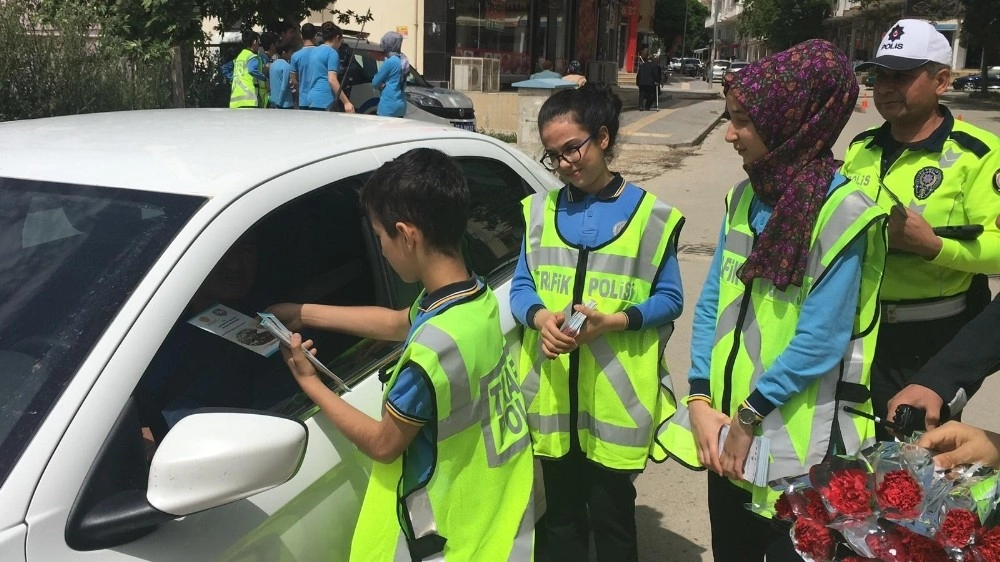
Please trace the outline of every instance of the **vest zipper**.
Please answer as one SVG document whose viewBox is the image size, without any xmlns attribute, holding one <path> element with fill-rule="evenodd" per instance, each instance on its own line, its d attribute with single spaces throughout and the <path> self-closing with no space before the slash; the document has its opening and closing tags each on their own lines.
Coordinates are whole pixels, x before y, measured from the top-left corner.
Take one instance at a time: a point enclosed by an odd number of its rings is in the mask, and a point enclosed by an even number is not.
<svg viewBox="0 0 1000 562">
<path fill-rule="evenodd" d="M 749 286 L 743 296 L 737 322 L 734 331 L 734 338 L 732 347 L 724 369 L 724 385 L 721 406 L 725 414 L 732 417 L 733 413 L 730 405 L 732 393 L 732 389 L 733 369 L 740 345 L 742 330 L 741 330 L 751 299 L 751 294 Z"/>
<path fill-rule="evenodd" d="M 579 349 L 577 348 L 570 353 L 569 360 L 569 371 L 568 376 L 569 398 L 570 434 L 570 451 L 581 450 L 578 432 L 579 398 L 578 390 L 579 382 Z M 572 305 L 577 304 L 582 304 L 590 249 L 582 248 L 579 252 L 574 281 Z M 570 308 L 572 314 L 572 306 Z"/>
</svg>

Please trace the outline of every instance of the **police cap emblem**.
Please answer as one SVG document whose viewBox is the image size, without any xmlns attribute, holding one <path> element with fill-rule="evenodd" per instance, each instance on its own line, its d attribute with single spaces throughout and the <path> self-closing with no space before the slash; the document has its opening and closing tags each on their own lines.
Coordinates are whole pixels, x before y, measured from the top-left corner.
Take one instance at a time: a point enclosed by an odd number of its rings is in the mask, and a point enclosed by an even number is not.
<svg viewBox="0 0 1000 562">
<path fill-rule="evenodd" d="M 921 169 L 917 172 L 914 178 L 914 195 L 919 200 L 923 200 L 930 196 L 943 181 L 943 173 L 940 168 L 928 166 Z"/>
</svg>

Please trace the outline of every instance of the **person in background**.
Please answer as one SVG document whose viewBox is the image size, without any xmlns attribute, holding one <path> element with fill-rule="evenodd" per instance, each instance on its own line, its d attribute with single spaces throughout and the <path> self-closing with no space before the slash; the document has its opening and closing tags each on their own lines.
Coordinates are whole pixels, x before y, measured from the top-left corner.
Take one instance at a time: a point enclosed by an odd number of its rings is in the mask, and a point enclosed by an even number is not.
<svg viewBox="0 0 1000 562">
<path fill-rule="evenodd" d="M 639 111 L 652 110 L 657 98 L 659 85 L 661 79 L 661 70 L 659 65 L 655 61 L 650 59 L 648 53 L 648 48 L 643 46 L 640 56 L 636 76 L 636 83 L 640 92 L 640 96 Z"/>
<path fill-rule="evenodd" d="M 1000 140 L 997 136 L 953 117 L 939 99 L 950 88 L 952 51 L 947 39 L 927 21 L 906 18 L 895 23 L 884 35 L 874 59 L 856 69 L 875 68 L 874 103 L 886 123 L 857 135 L 848 147 L 842 171 L 889 212 L 889 247 L 881 293 L 882 321 L 872 370 L 871 389 L 876 417 L 892 420 L 896 414 L 890 403 L 926 406 L 935 400 L 934 391 L 920 384 L 910 384 L 914 374 L 988 304 L 991 298 L 985 273 L 1000 273 L 1000 230 L 996 223 L 1000 213 Z M 983 229 L 975 239 L 956 239 L 940 236 L 932 228 L 969 224 Z M 979 386 L 963 387 L 960 395 L 947 397 L 960 407 Z M 877 426 L 878 439 L 892 439 L 886 427 Z"/>
<path fill-rule="evenodd" d="M 745 463 L 754 438 L 766 438 L 770 445 L 765 482 L 802 474 L 832 454 L 854 455 L 874 440 L 874 422 L 843 410 L 845 404 L 870 412 L 867 382 L 879 319 L 878 294 L 886 248 L 884 231 L 885 213 L 858 186 L 837 172 L 839 165 L 830 151 L 852 114 L 859 90 L 847 57 L 834 45 L 818 38 L 753 62 L 738 73 L 727 74 L 722 83 L 731 120 L 725 138 L 739 154 L 748 178 L 729 191 L 720 239 L 695 310 L 691 342 L 690 394 L 662 438 L 668 453 L 690 468 L 708 468 L 708 500 L 714 559 L 719 562 L 801 562 L 786 531 L 780 531 L 769 522 L 778 493 L 744 480 Z M 720 444 L 720 432 L 728 426 L 728 434 Z"/>
<path fill-rule="evenodd" d="M 372 80 L 373 86 L 381 91 L 377 111 L 377 115 L 395 117 L 405 117 L 407 105 L 405 97 L 405 88 L 410 69 L 409 61 L 401 52 L 403 36 L 394 30 L 385 33 L 381 39 L 380 45 L 386 56 Z"/>
<path fill-rule="evenodd" d="M 551 561 L 587 561 L 591 532 L 598 562 L 635 562 L 638 558 L 634 477 L 642 472 L 657 447 L 653 442 L 656 431 L 675 412 L 669 374 L 661 359 L 675 320 L 682 311 L 683 293 L 676 249 L 683 218 L 681 213 L 607 167 L 618 135 L 622 102 L 610 89 L 589 83 L 579 88 L 559 90 L 544 102 L 538 117 L 538 129 L 545 152 L 541 161 L 547 169 L 557 172 L 566 186 L 559 190 L 530 196 L 523 201 L 526 234 L 510 290 L 511 312 L 523 328 L 519 368 L 536 457 L 541 461 L 547 510 L 540 525 Z M 563 333 L 567 319 L 577 311 L 587 318 L 577 333 Z M 595 311 L 583 305 L 593 299 Z"/>
<path fill-rule="evenodd" d="M 256 52 L 259 46 L 259 36 L 255 31 L 244 32 L 241 43 L 243 48 L 234 61 L 233 68 L 233 77 L 231 88 L 230 108 L 261 108 L 264 100 L 260 93 L 263 86 L 265 94 L 267 77 L 262 74 L 262 62 Z"/>
<path fill-rule="evenodd" d="M 281 43 L 276 47 L 277 57 L 270 65 L 269 82 L 271 89 L 270 107 L 281 109 L 294 109 L 294 101 L 289 82 L 290 68 L 290 60 L 294 46 L 290 43 Z"/>
<path fill-rule="evenodd" d="M 309 82 L 312 78 L 310 66 L 312 51 L 315 47 L 316 33 L 316 27 L 310 23 L 302 24 L 301 31 L 303 47 L 295 51 L 290 59 L 289 78 L 290 89 L 293 95 L 297 94 L 298 109 L 309 109 L 309 103 Z"/>
<path fill-rule="evenodd" d="M 309 108 L 313 110 L 326 111 L 333 111 L 341 107 L 345 113 L 354 113 L 354 109 L 338 78 L 340 70 L 340 57 L 338 50 L 343 42 L 343 33 L 339 26 L 331 22 L 324 22 L 320 29 L 322 43 L 311 51 L 309 64 L 312 80 L 309 86 Z"/>
<path fill-rule="evenodd" d="M 564 80 L 576 83 L 578 88 L 582 86 L 587 82 L 586 78 L 582 73 L 582 69 L 581 65 L 578 61 L 574 60 L 567 65 L 567 73 L 563 77 Z"/>
<path fill-rule="evenodd" d="M 514 361 L 507 352 L 497 299 L 482 278 L 470 272 L 461 252 L 469 215 L 469 192 L 462 170 L 450 157 L 437 150 L 418 147 L 376 169 L 359 193 L 384 258 L 405 283 L 421 283 L 424 289 L 408 309 L 396 310 L 373 306 L 356 307 L 283 303 L 269 308 L 293 332 L 309 326 L 381 340 L 404 342 L 401 356 L 387 381 L 380 420 L 361 412 L 325 385 L 304 355 L 299 334 L 293 334 L 291 350 L 281 348 L 297 383 L 337 429 L 375 462 L 352 542 L 351 561 L 431 560 L 528 562 L 533 559 L 533 466 L 522 392 L 517 385 Z"/>
</svg>

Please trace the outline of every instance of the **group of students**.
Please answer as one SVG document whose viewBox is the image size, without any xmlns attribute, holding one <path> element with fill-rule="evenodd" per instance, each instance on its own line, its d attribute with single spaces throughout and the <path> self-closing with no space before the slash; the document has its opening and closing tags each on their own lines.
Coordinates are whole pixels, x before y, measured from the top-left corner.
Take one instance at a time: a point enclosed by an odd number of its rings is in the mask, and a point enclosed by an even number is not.
<svg viewBox="0 0 1000 562">
<path fill-rule="evenodd" d="M 770 439 L 769 479 L 801 474 L 831 454 L 853 454 L 876 439 L 873 422 L 842 407 L 885 415 L 891 398 L 921 376 L 922 358 L 934 353 L 984 306 L 974 275 L 1000 268 L 1000 139 L 953 117 L 937 100 L 949 83 L 950 48 L 928 22 L 902 19 L 885 37 L 876 57 L 875 104 L 887 123 L 852 140 L 844 165 L 830 150 L 854 111 L 859 89 L 850 63 L 837 46 L 815 39 L 757 61 L 723 80 L 730 123 L 725 138 L 739 154 L 748 177 L 728 192 L 718 245 L 694 313 L 688 397 L 676 404 L 663 351 L 684 303 L 676 249 L 684 215 L 609 168 L 618 133 L 621 102 L 610 90 L 590 84 L 556 93 L 542 105 L 537 124 L 545 152 L 541 162 L 566 182 L 564 188 L 524 199 L 525 238 L 510 290 L 510 310 L 523 330 L 518 351 L 506 347 L 496 298 L 481 278 L 469 271 L 460 251 L 469 213 L 468 190 L 460 170 L 444 153 L 417 148 L 380 167 L 360 194 L 385 258 L 405 282 L 422 282 L 424 290 L 408 310 L 283 303 L 270 308 L 291 329 L 314 328 L 406 343 L 385 390 L 383 416 L 377 421 L 355 409 L 323 384 L 294 339 L 284 356 L 299 385 L 341 432 L 376 461 L 354 537 L 352 560 L 532 560 L 537 537 L 551 560 L 587 561 L 591 534 L 599 561 L 638 560 L 633 479 L 648 463 L 672 457 L 689 466 L 709 468 L 708 499 L 714 556 L 718 561 L 799 560 L 787 535 L 744 507 L 773 505 L 774 492 L 742 480 L 744 463 L 754 435 Z M 981 224 L 978 238 L 963 240 L 936 236 L 930 225 Z M 546 508 L 535 530 L 532 454 L 540 461 Z M 576 312 L 586 317 L 582 326 L 566 322 Z M 722 426 L 731 429 L 720 448 Z"/>
<path fill-rule="evenodd" d="M 301 37 L 297 39 L 294 27 L 284 27 L 280 33 L 266 32 L 262 35 L 253 31 L 245 32 L 242 37 L 242 50 L 234 60 L 223 67 L 223 72 L 231 83 L 230 108 L 253 108 L 300 109 L 354 113 L 355 109 L 342 82 L 340 52 L 344 39 L 342 28 L 331 22 L 324 22 L 320 27 L 307 23 L 301 27 Z M 371 82 L 380 92 L 377 115 L 404 117 L 406 112 L 405 87 L 410 64 L 401 51 L 403 36 L 397 32 L 389 31 L 381 38 L 380 45 L 386 56 Z"/>
</svg>

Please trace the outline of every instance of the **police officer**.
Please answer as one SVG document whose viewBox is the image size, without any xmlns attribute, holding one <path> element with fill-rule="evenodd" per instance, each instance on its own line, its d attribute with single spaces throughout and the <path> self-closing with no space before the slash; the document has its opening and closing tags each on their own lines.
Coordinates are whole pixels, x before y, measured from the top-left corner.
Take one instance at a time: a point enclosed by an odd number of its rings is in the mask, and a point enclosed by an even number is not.
<svg viewBox="0 0 1000 562">
<path fill-rule="evenodd" d="M 859 135 L 850 143 L 842 173 L 862 185 L 868 194 L 887 210 L 891 209 L 888 231 L 890 248 L 881 292 L 882 320 L 873 366 L 871 388 L 875 415 L 892 419 L 894 412 L 886 411 L 891 398 L 906 386 L 905 400 L 914 401 L 929 389 L 906 387 L 913 374 L 989 302 L 989 291 L 984 274 L 1000 271 L 1000 231 L 995 224 L 1000 210 L 1000 140 L 995 135 L 956 119 L 938 100 L 949 87 L 952 52 L 947 40 L 927 21 L 908 19 L 897 21 L 884 36 L 874 59 L 859 66 L 857 70 L 875 67 L 874 104 L 886 122 Z M 878 428 L 880 440 L 891 437 L 884 428 Z M 950 233 L 934 227 L 952 227 Z M 972 393 L 976 387 L 966 387 L 965 392 Z"/>
<path fill-rule="evenodd" d="M 233 75 L 231 89 L 230 108 L 255 108 L 264 107 L 261 92 L 262 84 L 264 93 L 267 91 L 266 86 L 267 79 L 262 72 L 263 64 L 257 53 L 260 42 L 260 37 L 258 33 L 250 31 L 244 33 L 242 37 L 242 50 L 233 62 Z"/>
</svg>

